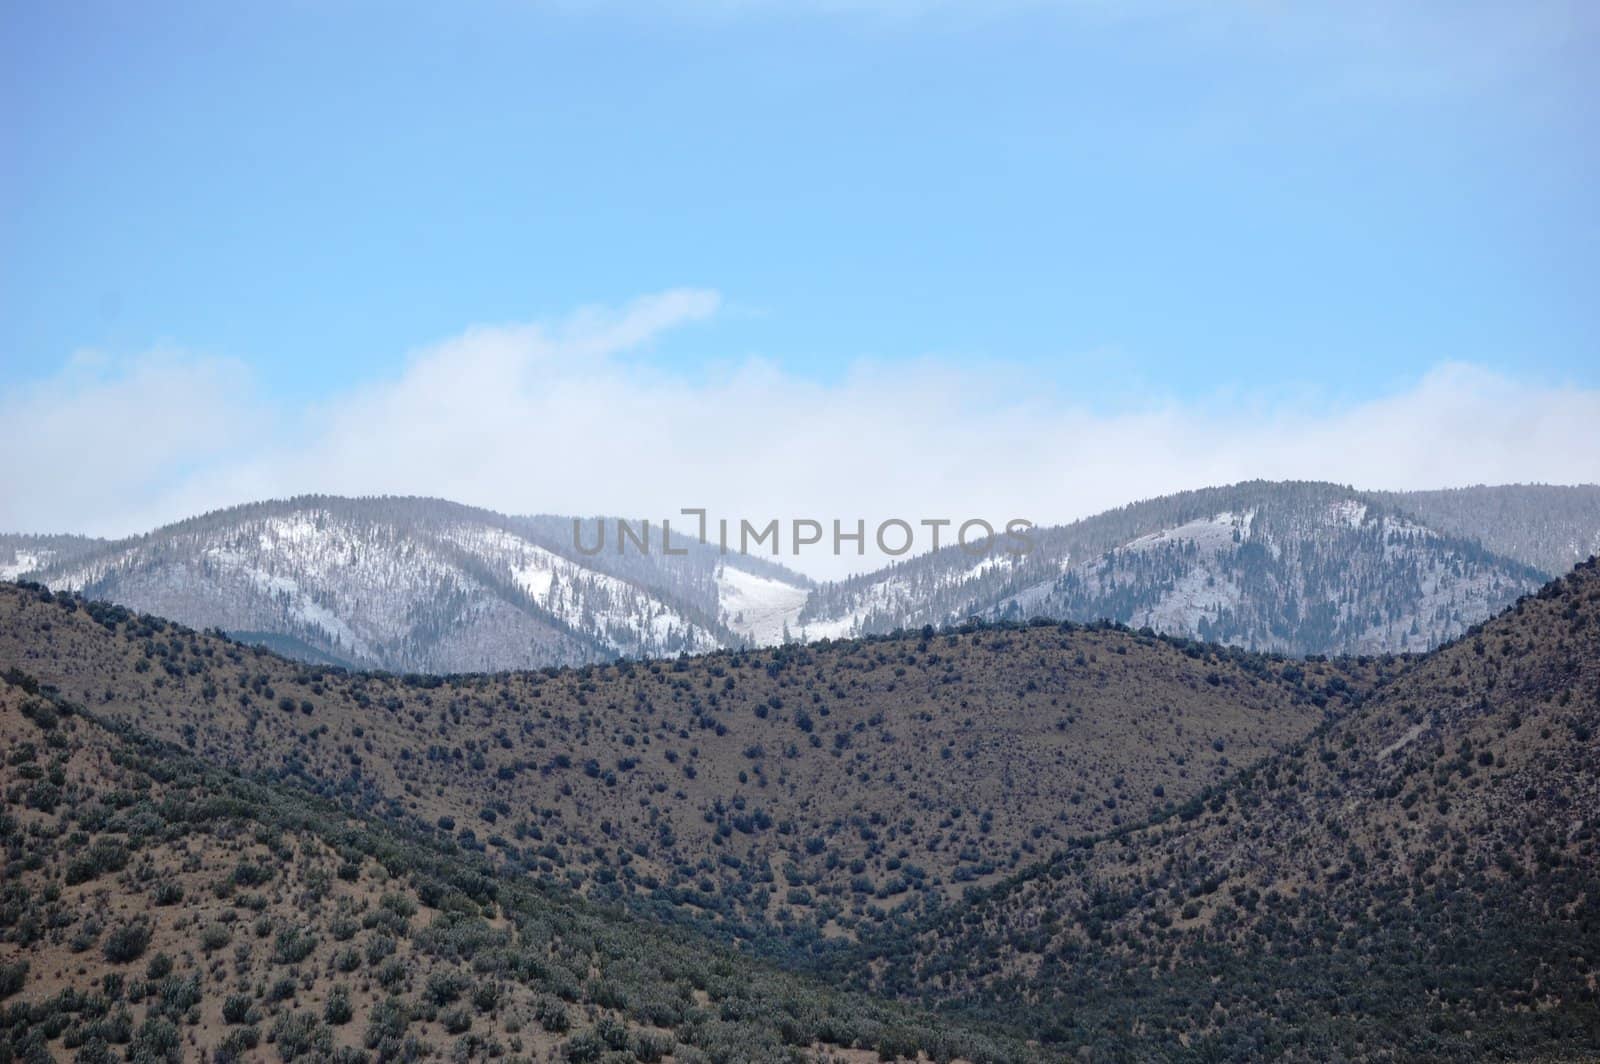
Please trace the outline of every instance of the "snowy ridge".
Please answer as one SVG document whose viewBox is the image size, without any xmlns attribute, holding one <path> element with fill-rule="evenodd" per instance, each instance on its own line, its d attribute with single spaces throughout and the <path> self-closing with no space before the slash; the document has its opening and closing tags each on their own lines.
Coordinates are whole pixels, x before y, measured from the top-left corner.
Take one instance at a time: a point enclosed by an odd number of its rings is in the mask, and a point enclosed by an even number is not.
<svg viewBox="0 0 1600 1064">
<path fill-rule="evenodd" d="M 1287 653 L 1325 654 L 1423 650 L 1449 639 L 1545 581 L 1548 573 L 1483 546 L 1491 538 L 1555 560 L 1600 544 L 1600 489 L 1513 487 L 1388 496 L 1328 484 L 1255 482 L 1148 500 L 1065 526 L 1034 529 L 1032 552 L 971 554 L 956 545 L 821 587 L 765 559 L 737 557 L 687 539 L 672 554 L 577 550 L 571 517 L 512 517 L 431 499 L 309 497 L 221 510 L 116 544 L 76 537 L 0 536 L 0 575 L 36 579 L 202 627 L 299 642 L 317 654 L 360 667 L 440 672 L 536 667 L 861 635 L 982 620 L 1114 620 L 1167 633 Z M 1436 517 L 1427 520 L 1395 503 L 1414 496 Z"/>
<path fill-rule="evenodd" d="M 570 558 L 542 524 L 428 500 L 307 499 L 242 508 L 189 521 L 36 573 L 47 585 L 105 598 L 200 627 L 292 637 L 326 656 L 358 666 L 410 671 L 453 672 L 573 664 L 622 656 L 660 657 L 743 644 L 748 637 L 722 623 L 710 567 L 692 559 L 675 569 L 654 561 L 632 578 L 617 575 L 630 561 Z M 807 590 L 772 578 L 749 576 L 793 598 Z"/>
<path fill-rule="evenodd" d="M 1066 526 L 1036 530 L 1034 552 L 983 567 L 949 549 L 817 590 L 801 613 L 801 631 L 809 638 L 958 623 L 973 615 L 991 619 L 1111 620 L 1174 634 L 1280 652 L 1329 654 L 1424 650 L 1454 636 L 1548 578 L 1534 567 L 1488 551 L 1474 539 L 1441 531 L 1373 495 L 1329 484 L 1256 482 L 1150 500 Z"/>
<path fill-rule="evenodd" d="M 1456 635 L 1542 582 L 1542 575 L 1488 555 L 1475 545 L 1451 539 L 1403 515 L 1377 512 L 1361 500 L 1347 499 L 1310 510 L 1279 510 L 1257 525 L 1258 508 L 1239 513 L 1224 511 L 1137 538 L 997 605 L 995 615 L 1091 619 L 1102 616 L 1167 633 L 1288 653 L 1367 653 L 1426 650 Z"/>
</svg>

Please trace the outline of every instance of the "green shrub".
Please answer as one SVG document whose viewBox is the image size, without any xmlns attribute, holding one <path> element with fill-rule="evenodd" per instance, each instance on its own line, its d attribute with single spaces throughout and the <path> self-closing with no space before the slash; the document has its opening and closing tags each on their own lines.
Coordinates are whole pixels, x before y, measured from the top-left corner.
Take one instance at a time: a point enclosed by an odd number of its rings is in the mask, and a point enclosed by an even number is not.
<svg viewBox="0 0 1600 1064">
<path fill-rule="evenodd" d="M 252 887 L 264 885 L 273 878 L 273 870 L 268 866 L 256 864 L 246 860 L 241 860 L 236 866 L 232 875 L 233 883 L 241 887 Z"/>
<path fill-rule="evenodd" d="M 399 998 L 392 996 L 372 1007 L 363 1042 L 368 1049 L 376 1049 L 383 1043 L 397 1043 L 403 1037 L 411 1020 L 406 1007 Z"/>
<path fill-rule="evenodd" d="M 326 1056 L 332 1050 L 332 1031 L 309 1013 L 295 1012 L 280 1016 L 269 1032 L 270 1039 L 275 1043 L 279 1057 L 286 1063 L 307 1056 Z"/>
<path fill-rule="evenodd" d="M 231 1031 L 217 1047 L 212 1056 L 213 1064 L 228 1064 L 249 1057 L 261 1042 L 259 1032 L 255 1027 L 251 1026 Z"/>
<path fill-rule="evenodd" d="M 182 1060 L 182 1043 L 180 1031 L 173 1023 L 165 1019 L 152 1017 L 147 1019 L 140 1027 L 129 1048 L 128 1059 L 133 1064 L 156 1064 L 160 1062 L 172 1062 L 176 1064 Z"/>
<path fill-rule="evenodd" d="M 467 979 L 458 973 L 446 971 L 438 971 L 429 975 L 426 984 L 426 998 L 436 1005 L 443 1006 L 456 1001 L 461 997 L 467 986 Z"/>
<path fill-rule="evenodd" d="M 572 1037 L 567 1043 L 565 1048 L 567 1059 L 575 1064 L 590 1064 L 601 1060 L 607 1049 L 606 1044 L 598 1032 L 592 1028 L 580 1032 Z"/>
<path fill-rule="evenodd" d="M 567 1009 L 561 1001 L 553 997 L 541 997 L 534 1003 L 534 1017 L 544 1030 L 557 1034 L 564 1034 L 570 1029 L 571 1023 Z"/>
<path fill-rule="evenodd" d="M 336 1026 L 340 1026 L 350 1021 L 353 1015 L 353 1011 L 350 1000 L 348 987 L 342 984 L 337 984 L 331 988 L 324 1010 L 324 1018 L 327 1023 Z"/>
<path fill-rule="evenodd" d="M 21 990 L 25 983 L 29 968 L 28 961 L 17 961 L 0 965 L 0 1000 L 7 998 Z"/>
<path fill-rule="evenodd" d="M 200 944 L 204 952 L 211 953 L 228 945 L 232 937 L 230 929 L 224 925 L 212 922 L 202 929 L 200 936 Z"/>
<path fill-rule="evenodd" d="M 109 933 L 102 947 L 103 954 L 109 962 L 118 964 L 131 962 L 143 955 L 150 941 L 150 930 L 148 925 L 139 922 L 120 924 Z"/>
<path fill-rule="evenodd" d="M 645 1031 L 636 1033 L 632 1038 L 631 1050 L 635 1059 L 646 1064 L 656 1064 L 675 1048 L 677 1042 L 672 1036 Z"/>
<path fill-rule="evenodd" d="M 248 994 L 237 993 L 228 996 L 224 1001 L 222 1008 L 222 1015 L 225 1022 L 231 1025 L 245 1024 L 253 1021 L 253 1000 Z"/>
<path fill-rule="evenodd" d="M 316 938 L 301 928 L 287 928 L 279 932 L 274 943 L 273 960 L 281 964 L 296 964 L 306 959 L 314 950 L 317 944 Z"/>
</svg>

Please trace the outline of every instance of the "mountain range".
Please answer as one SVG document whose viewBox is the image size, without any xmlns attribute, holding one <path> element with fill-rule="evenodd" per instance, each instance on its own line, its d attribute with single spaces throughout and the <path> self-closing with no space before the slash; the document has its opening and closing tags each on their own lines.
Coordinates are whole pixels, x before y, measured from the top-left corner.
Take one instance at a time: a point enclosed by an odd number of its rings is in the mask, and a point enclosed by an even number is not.
<svg viewBox="0 0 1600 1064">
<path fill-rule="evenodd" d="M 985 619 L 1112 620 L 1139 628 L 1266 651 L 1326 655 L 1424 651 L 1455 636 L 1600 547 L 1600 488 L 1521 485 L 1407 493 L 1373 493 L 1317 482 L 1252 482 L 1151 499 L 1066 525 L 1034 529 L 1029 554 L 974 557 L 956 545 L 820 586 L 768 556 L 728 553 L 677 535 L 674 553 L 577 549 L 596 542 L 598 520 L 547 516 L 517 517 L 432 499 L 303 497 L 220 510 L 122 541 L 66 536 L 0 536 L 0 577 L 27 578 L 233 635 L 307 660 L 394 671 L 440 673 L 563 665 L 872 634 Z"/>
<path fill-rule="evenodd" d="M 353 499 L 309 496 L 232 508 L 190 519 L 132 539 L 111 542 L 61 537 L 9 537 L 9 575 L 29 577 L 207 628 L 217 628 L 307 660 L 396 671 L 446 673 L 675 655 L 775 639 L 763 594 L 804 596 L 810 581 L 759 558 L 727 557 L 691 539 L 674 538 L 680 554 L 605 552 L 590 556 L 576 549 L 572 520 L 550 517 L 511 517 L 429 498 Z M 582 542 L 594 542 L 593 519 Z"/>
</svg>

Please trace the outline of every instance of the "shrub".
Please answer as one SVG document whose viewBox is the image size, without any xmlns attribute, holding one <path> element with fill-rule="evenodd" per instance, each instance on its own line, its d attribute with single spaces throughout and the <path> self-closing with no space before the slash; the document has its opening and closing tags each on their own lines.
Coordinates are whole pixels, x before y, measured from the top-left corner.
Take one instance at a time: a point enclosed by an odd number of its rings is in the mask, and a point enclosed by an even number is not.
<svg viewBox="0 0 1600 1064">
<path fill-rule="evenodd" d="M 204 952 L 211 953 L 226 946 L 231 940 L 231 932 L 226 926 L 216 923 L 212 923 L 203 928 L 200 934 L 200 943 Z"/>
<path fill-rule="evenodd" d="M 566 1008 L 560 1000 L 552 997 L 541 997 L 534 1004 L 534 1017 L 543 1029 L 551 1033 L 564 1034 L 570 1029 L 570 1018 Z"/>
<path fill-rule="evenodd" d="M 145 1020 L 131 1044 L 128 1053 L 128 1060 L 142 1064 L 164 1061 L 179 1062 L 182 1058 L 182 1043 L 180 1033 L 175 1025 L 166 1019 L 153 1017 Z"/>
<path fill-rule="evenodd" d="M 24 700 L 20 708 L 23 716 L 31 721 L 42 730 L 48 731 L 56 727 L 59 721 L 59 715 L 51 703 L 41 698 L 29 698 Z"/>
<path fill-rule="evenodd" d="M 281 1015 L 270 1030 L 270 1037 L 276 1044 L 279 1057 L 286 1062 L 313 1055 L 324 1056 L 332 1051 L 332 1031 L 308 1013 L 297 1012 Z"/>
<path fill-rule="evenodd" d="M 363 1043 L 370 1049 L 376 1049 L 384 1042 L 397 1042 L 405 1033 L 410 1021 L 406 1006 L 398 997 L 390 997 L 372 1007 Z"/>
<path fill-rule="evenodd" d="M 28 963 L 24 961 L 11 962 L 0 966 L 0 1001 L 20 991 L 25 983 L 28 970 Z"/>
<path fill-rule="evenodd" d="M 222 1015 L 225 1022 L 231 1025 L 245 1024 L 253 1020 L 253 1000 L 248 994 L 237 993 L 228 996 L 224 1001 L 222 1008 Z"/>
<path fill-rule="evenodd" d="M 232 875 L 233 882 L 238 886 L 245 887 L 251 887 L 260 886 L 270 881 L 273 877 L 273 871 L 269 866 L 255 864 L 247 860 L 241 860 L 236 866 Z"/>
<path fill-rule="evenodd" d="M 302 961 L 313 952 L 317 944 L 315 937 L 299 928 L 286 928 L 277 935 L 274 945 L 273 960 L 281 964 L 296 964 Z"/>
<path fill-rule="evenodd" d="M 675 1048 L 677 1040 L 667 1035 L 646 1031 L 635 1034 L 632 1040 L 631 1050 L 634 1057 L 645 1064 L 656 1064 Z"/>
<path fill-rule="evenodd" d="M 394 990 L 405 982 L 407 971 L 406 966 L 396 958 L 391 958 L 379 968 L 376 976 L 377 980 L 385 989 Z"/>
<path fill-rule="evenodd" d="M 86 852 L 75 857 L 68 863 L 65 872 L 65 882 L 70 886 L 87 882 L 109 872 L 121 871 L 128 864 L 129 856 L 125 847 L 116 841 L 103 839 L 94 843 Z"/>
<path fill-rule="evenodd" d="M 598 1033 L 592 1028 L 575 1034 L 565 1046 L 567 1059 L 575 1064 L 587 1064 L 601 1060 L 606 1051 L 606 1044 Z"/>
<path fill-rule="evenodd" d="M 368 965 L 375 965 L 394 954 L 397 945 L 395 939 L 385 935 L 377 935 L 370 939 L 366 946 L 366 957 Z"/>
<path fill-rule="evenodd" d="M 327 1023 L 337 1026 L 347 1023 L 352 1019 L 353 1011 L 350 1001 L 348 987 L 342 984 L 336 984 L 330 991 L 324 1010 L 324 1018 Z"/>
<path fill-rule="evenodd" d="M 102 948 L 104 956 L 109 962 L 118 964 L 131 962 L 143 955 L 150 941 L 150 929 L 146 924 L 134 922 L 120 925 L 112 930 L 105 940 Z"/>
<path fill-rule="evenodd" d="M 75 1064 L 113 1064 L 118 1059 L 106 1042 L 98 1038 L 91 1038 L 85 1042 L 74 1057 Z"/>
<path fill-rule="evenodd" d="M 213 1064 L 230 1064 L 234 1061 L 243 1059 L 253 1052 L 259 1044 L 260 1038 L 259 1031 L 253 1026 L 238 1029 L 229 1033 L 218 1046 L 213 1055 Z"/>
<path fill-rule="evenodd" d="M 435 972 L 429 975 L 426 985 L 426 995 L 429 1001 L 440 1006 L 449 1004 L 459 999 L 466 988 L 466 979 L 458 973 L 450 972 Z"/>
</svg>

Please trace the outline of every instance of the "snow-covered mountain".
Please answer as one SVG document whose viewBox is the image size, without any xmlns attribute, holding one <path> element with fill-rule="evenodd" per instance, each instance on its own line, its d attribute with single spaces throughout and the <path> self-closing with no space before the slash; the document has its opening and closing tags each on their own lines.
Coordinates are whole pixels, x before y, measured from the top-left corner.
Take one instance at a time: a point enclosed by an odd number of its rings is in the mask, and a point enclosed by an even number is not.
<svg viewBox="0 0 1600 1064">
<path fill-rule="evenodd" d="M 1065 526 L 1035 529 L 1030 554 L 973 556 L 954 546 L 821 587 L 769 560 L 732 554 L 675 537 L 684 555 L 607 549 L 591 556 L 575 549 L 570 517 L 512 517 L 432 499 L 308 497 L 223 510 L 116 543 L 72 537 L 0 536 L 0 576 L 32 578 L 202 627 L 214 627 L 299 657 L 375 668 L 444 672 L 545 666 L 857 635 L 983 619 L 1102 619 L 1256 649 L 1315 654 L 1425 650 L 1459 633 L 1600 547 L 1600 488 L 1521 486 L 1380 495 L 1322 483 L 1255 482 L 1146 500 Z M 592 518 L 580 542 L 598 542 Z"/>
<path fill-rule="evenodd" d="M 1065 526 L 1035 530 L 1035 550 L 1021 559 L 1000 554 L 979 561 L 953 547 L 815 590 L 790 628 L 801 637 L 850 635 L 956 622 L 969 618 L 1111 620 L 1173 634 L 1273 651 L 1324 654 L 1424 650 L 1452 637 L 1553 576 L 1528 560 L 1489 551 L 1477 538 L 1451 530 L 1476 521 L 1507 543 L 1524 542 L 1541 561 L 1553 557 L 1550 542 L 1593 543 L 1600 532 L 1600 492 L 1592 488 L 1543 488 L 1522 497 L 1549 516 L 1517 510 L 1521 524 L 1542 534 L 1511 536 L 1486 506 L 1504 510 L 1504 494 L 1455 499 L 1455 522 L 1431 524 L 1405 509 L 1407 494 L 1379 495 L 1322 483 L 1254 482 L 1148 500 Z M 1420 501 L 1440 511 L 1435 492 Z M 1490 493 L 1525 489 L 1481 489 Z"/>
<path fill-rule="evenodd" d="M 661 657 L 782 638 L 782 620 L 773 621 L 773 605 L 805 599 L 810 581 L 762 560 L 732 556 L 674 537 L 683 555 L 604 552 L 590 557 L 575 549 L 571 519 L 547 517 L 517 518 L 432 499 L 306 497 L 221 510 L 136 538 L 63 553 L 18 574 L 205 628 L 217 628 L 297 656 L 359 666 L 405 671 L 454 672 L 572 664 L 622 657 Z M 582 541 L 597 542 L 592 519 Z"/>
</svg>

